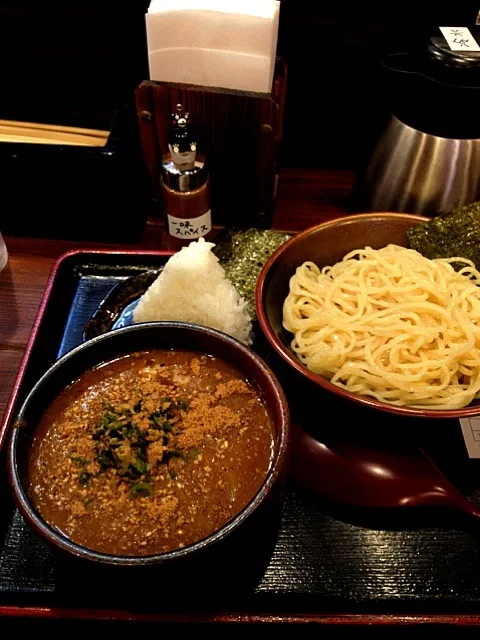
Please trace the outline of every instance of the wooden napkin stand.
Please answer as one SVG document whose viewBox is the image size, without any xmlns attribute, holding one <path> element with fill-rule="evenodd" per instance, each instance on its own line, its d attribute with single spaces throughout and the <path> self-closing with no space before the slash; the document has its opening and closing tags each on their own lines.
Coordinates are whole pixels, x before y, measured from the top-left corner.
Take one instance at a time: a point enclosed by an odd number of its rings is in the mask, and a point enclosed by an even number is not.
<svg viewBox="0 0 480 640">
<path fill-rule="evenodd" d="M 199 145 L 206 154 L 211 178 L 212 213 L 214 224 L 229 227 L 255 226 L 267 228 L 271 226 L 276 196 L 279 168 L 279 151 L 282 138 L 287 79 L 287 67 L 281 59 L 277 59 L 274 80 L 271 94 L 249 93 L 212 88 L 145 81 L 140 84 L 136 91 L 136 104 L 143 156 L 152 181 L 154 197 L 158 202 L 158 218 L 163 216 L 160 192 L 160 174 L 162 153 L 167 150 L 167 137 L 172 115 L 177 104 L 181 103 L 190 116 L 192 122 L 199 136 Z"/>
</svg>

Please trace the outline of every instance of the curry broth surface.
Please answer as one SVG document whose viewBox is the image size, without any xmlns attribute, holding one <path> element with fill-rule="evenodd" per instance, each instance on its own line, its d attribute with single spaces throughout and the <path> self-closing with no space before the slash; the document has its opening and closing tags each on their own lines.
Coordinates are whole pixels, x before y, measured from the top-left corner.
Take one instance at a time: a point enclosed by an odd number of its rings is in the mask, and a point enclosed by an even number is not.
<svg viewBox="0 0 480 640">
<path fill-rule="evenodd" d="M 243 378 L 238 370 L 220 359 L 191 352 L 154 350 L 130 355 L 88 371 L 57 397 L 44 415 L 36 432 L 29 458 L 30 493 L 35 506 L 46 521 L 77 543 L 93 550 L 118 555 L 150 555 L 180 548 L 200 540 L 222 527 L 247 505 L 263 483 L 271 462 L 273 439 L 271 420 L 257 390 Z"/>
</svg>

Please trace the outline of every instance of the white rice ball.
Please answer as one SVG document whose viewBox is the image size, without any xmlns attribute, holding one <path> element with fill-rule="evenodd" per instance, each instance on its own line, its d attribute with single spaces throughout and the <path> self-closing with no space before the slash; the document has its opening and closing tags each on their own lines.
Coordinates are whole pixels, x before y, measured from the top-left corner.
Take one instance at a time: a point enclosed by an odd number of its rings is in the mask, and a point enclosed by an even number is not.
<svg viewBox="0 0 480 640">
<path fill-rule="evenodd" d="M 232 284 L 225 276 L 225 271 L 211 250 L 215 245 L 201 238 L 196 242 L 192 242 L 170 258 L 159 276 L 142 297 L 134 312 L 134 322 L 171 321 L 190 322 L 214 328 L 231 335 L 249 346 L 252 342 L 252 324 L 245 300 L 241 298 Z"/>
</svg>

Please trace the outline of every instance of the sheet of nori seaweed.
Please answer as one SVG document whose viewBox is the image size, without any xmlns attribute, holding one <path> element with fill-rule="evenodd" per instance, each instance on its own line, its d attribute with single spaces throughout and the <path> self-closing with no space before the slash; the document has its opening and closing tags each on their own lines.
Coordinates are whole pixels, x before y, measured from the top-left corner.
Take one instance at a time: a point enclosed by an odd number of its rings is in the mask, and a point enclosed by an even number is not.
<svg viewBox="0 0 480 640">
<path fill-rule="evenodd" d="M 476 268 L 480 270 L 480 201 L 471 204 L 459 207 L 448 213 L 440 215 L 426 223 L 418 225 L 407 230 L 407 235 L 410 247 L 416 250 L 429 259 L 440 258 L 461 257 L 469 259 L 475 264 Z"/>
</svg>

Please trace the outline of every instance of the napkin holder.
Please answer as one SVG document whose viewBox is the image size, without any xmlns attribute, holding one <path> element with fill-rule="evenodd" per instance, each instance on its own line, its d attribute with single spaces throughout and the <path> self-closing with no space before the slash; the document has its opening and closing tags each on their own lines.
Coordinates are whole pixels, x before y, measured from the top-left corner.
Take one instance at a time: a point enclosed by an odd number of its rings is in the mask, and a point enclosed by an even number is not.
<svg viewBox="0 0 480 640">
<path fill-rule="evenodd" d="M 155 215 L 159 220 L 164 216 L 160 193 L 160 171 L 162 155 L 167 149 L 167 138 L 171 115 L 179 102 L 190 115 L 191 122 L 195 124 L 199 139 L 209 163 L 211 182 L 211 205 L 214 224 L 229 227 L 253 226 L 266 228 L 271 226 L 277 191 L 279 168 L 279 152 L 282 139 L 287 79 L 287 68 L 282 59 L 277 59 L 271 94 L 251 93 L 215 88 L 147 81 L 142 82 L 136 90 L 136 103 L 143 157 L 152 182 L 153 196 L 156 201 Z"/>
</svg>

